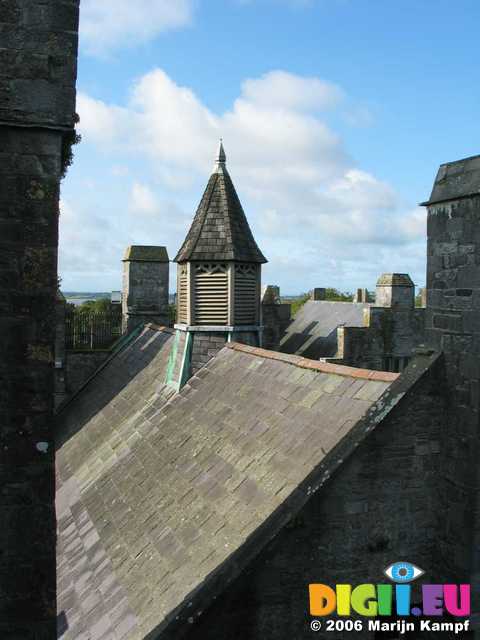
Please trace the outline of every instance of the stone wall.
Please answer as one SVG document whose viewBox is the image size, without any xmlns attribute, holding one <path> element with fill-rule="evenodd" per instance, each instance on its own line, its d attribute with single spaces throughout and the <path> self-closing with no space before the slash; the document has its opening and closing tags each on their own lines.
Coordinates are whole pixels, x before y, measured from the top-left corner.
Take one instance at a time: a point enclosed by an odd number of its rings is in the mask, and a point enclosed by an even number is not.
<svg viewBox="0 0 480 640">
<path fill-rule="evenodd" d="M 440 550 L 448 533 L 442 508 L 445 497 L 438 478 L 444 461 L 441 452 L 445 428 L 445 399 L 443 393 L 442 368 L 438 363 L 434 370 L 425 376 L 333 476 L 307 504 L 302 511 L 260 554 L 252 566 L 236 579 L 206 612 L 192 624 L 188 639 L 207 637 L 211 640 L 253 640 L 264 637 L 279 640 L 322 638 L 374 638 L 370 633 L 321 632 L 312 634 L 308 609 L 308 583 L 340 584 L 385 583 L 384 568 L 400 559 L 409 560 L 425 571 L 429 582 L 446 582 L 453 577 L 443 563 Z M 418 584 L 414 584 L 414 602 L 418 597 Z"/>
<path fill-rule="evenodd" d="M 65 323 L 66 305 L 66 301 L 62 294 L 59 292 L 57 297 L 56 310 L 55 339 L 54 362 L 55 360 L 54 379 L 54 407 L 56 410 L 66 398 L 68 393 L 66 382 L 66 327 Z"/>
<path fill-rule="evenodd" d="M 261 307 L 262 311 L 262 323 L 263 327 L 262 340 L 262 346 L 267 349 L 279 350 L 280 340 L 291 321 L 291 304 L 268 304 L 263 302 Z"/>
<path fill-rule="evenodd" d="M 225 344 L 228 338 L 228 332 L 222 332 L 214 333 L 206 332 L 194 332 L 191 355 L 191 373 L 192 375 L 212 358 Z"/>
<path fill-rule="evenodd" d="M 68 350 L 66 357 L 66 392 L 69 397 L 80 388 L 111 355 L 111 350 L 79 351 L 74 351 Z"/>
<path fill-rule="evenodd" d="M 444 351 L 447 366 L 449 427 L 445 435 L 444 488 L 446 521 L 451 533 L 443 549 L 446 562 L 458 578 L 472 583 L 476 614 L 480 612 L 478 599 L 480 578 L 480 508 L 478 504 L 479 417 L 480 393 L 480 196 L 473 196 L 444 203 L 430 205 L 428 211 L 428 254 L 427 277 L 428 298 L 427 315 L 427 333 L 429 344 Z"/>
<path fill-rule="evenodd" d="M 371 307 L 366 312 L 366 327 L 339 327 L 338 332 L 338 349 L 337 358 L 347 365 L 378 370 L 402 371 L 408 363 L 414 354 L 415 349 L 425 341 L 425 309 L 419 308 L 396 309 L 377 307 Z"/>
<path fill-rule="evenodd" d="M 52 423 L 53 409 L 53 367 L 55 332 L 55 305 L 58 286 L 57 265 L 59 182 L 68 162 L 75 118 L 75 87 L 78 21 L 78 0 L 3 0 L 0 4 L 0 227 L 0 376 L 2 380 L 0 395 L 0 460 L 2 525 L 0 529 L 0 638 L 56 638 L 54 463 Z"/>
</svg>

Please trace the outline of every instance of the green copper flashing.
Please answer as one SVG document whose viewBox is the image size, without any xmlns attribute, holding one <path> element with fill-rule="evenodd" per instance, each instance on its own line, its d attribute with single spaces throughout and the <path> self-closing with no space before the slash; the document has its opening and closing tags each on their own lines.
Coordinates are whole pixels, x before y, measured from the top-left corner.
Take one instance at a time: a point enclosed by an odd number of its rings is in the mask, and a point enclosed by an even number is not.
<svg viewBox="0 0 480 640">
<path fill-rule="evenodd" d="M 181 369 L 180 371 L 179 390 L 184 386 L 189 379 L 191 374 L 191 358 L 193 338 L 193 334 L 189 332 L 186 335 L 184 350 L 182 361 Z"/>
<path fill-rule="evenodd" d="M 180 336 L 180 332 L 177 330 L 175 334 L 174 342 L 170 351 L 166 375 L 165 384 L 172 386 L 178 391 L 178 385 L 174 379 L 174 374 L 175 366 L 177 358 L 178 346 Z"/>
</svg>

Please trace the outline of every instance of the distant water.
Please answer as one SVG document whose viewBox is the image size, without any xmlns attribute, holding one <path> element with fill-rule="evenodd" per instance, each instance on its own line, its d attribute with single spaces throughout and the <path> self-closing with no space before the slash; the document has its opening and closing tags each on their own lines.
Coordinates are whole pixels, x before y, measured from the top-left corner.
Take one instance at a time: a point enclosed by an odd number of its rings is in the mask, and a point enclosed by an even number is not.
<svg viewBox="0 0 480 640">
<path fill-rule="evenodd" d="M 82 304 L 87 301 L 94 300 L 93 298 L 68 298 L 67 296 L 66 301 L 69 303 L 71 303 L 77 306 L 81 305 Z"/>
</svg>

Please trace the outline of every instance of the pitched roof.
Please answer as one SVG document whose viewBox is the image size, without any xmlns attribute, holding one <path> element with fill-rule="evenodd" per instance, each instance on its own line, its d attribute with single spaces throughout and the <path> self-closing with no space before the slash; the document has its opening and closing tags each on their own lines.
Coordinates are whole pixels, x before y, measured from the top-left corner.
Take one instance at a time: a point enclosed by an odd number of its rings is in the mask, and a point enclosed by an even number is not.
<svg viewBox="0 0 480 640">
<path fill-rule="evenodd" d="M 215 168 L 209 180 L 189 231 L 175 259 L 176 263 L 192 260 L 233 260 L 260 263 L 267 262 L 255 241 L 234 186 L 226 167 L 225 153 L 221 142 Z"/>
<path fill-rule="evenodd" d="M 64 409 L 58 418 L 56 440 L 57 454 L 57 520 L 58 532 L 57 555 L 58 607 L 61 615 L 58 637 L 71 639 L 108 637 L 129 639 L 137 627 L 136 615 L 125 584 L 117 576 L 116 571 L 127 555 L 124 546 L 112 547 L 117 528 L 128 523 L 128 499 L 118 499 L 111 477 L 112 469 L 122 470 L 119 490 L 128 494 L 128 481 L 135 496 L 134 472 L 139 483 L 144 476 L 144 458 L 131 461 L 130 453 L 139 434 L 135 426 L 172 396 L 173 390 L 164 385 L 167 363 L 174 336 L 171 331 L 147 327 L 121 351 L 114 356 Z"/>
<path fill-rule="evenodd" d="M 480 195 L 480 155 L 478 155 L 456 161 L 440 165 L 429 201 L 421 204 L 426 205 L 476 195 Z"/>
<path fill-rule="evenodd" d="M 70 640 L 85 632 L 91 640 L 103 637 L 137 639 L 170 633 L 172 626 L 185 624 L 246 564 L 328 478 L 333 469 L 329 461 L 347 437 L 353 447 L 372 427 L 357 422 L 365 417 L 378 423 L 404 393 L 389 391 L 399 375 L 326 364 L 233 343 L 221 350 L 175 397 L 163 383 L 172 335 L 149 328 L 101 371 L 95 384 L 91 383 L 65 411 L 59 425 L 57 460 L 58 478 L 59 611 L 65 614 L 67 628 L 61 637 Z"/>
<path fill-rule="evenodd" d="M 280 348 L 282 352 L 300 354 L 308 358 L 317 359 L 321 357 L 334 357 L 337 351 L 337 327 L 341 325 L 350 326 L 364 326 L 363 318 L 364 310 L 371 306 L 369 303 L 359 303 L 320 301 L 309 300 L 298 311 L 293 321 L 287 328 L 285 334 L 280 341 Z"/>
</svg>

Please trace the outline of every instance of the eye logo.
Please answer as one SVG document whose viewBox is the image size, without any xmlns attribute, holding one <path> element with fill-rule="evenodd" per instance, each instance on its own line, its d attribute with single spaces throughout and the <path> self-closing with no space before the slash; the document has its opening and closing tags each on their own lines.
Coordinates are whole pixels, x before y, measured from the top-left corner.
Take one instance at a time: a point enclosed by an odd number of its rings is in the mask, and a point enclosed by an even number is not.
<svg viewBox="0 0 480 640">
<path fill-rule="evenodd" d="M 384 571 L 385 575 L 394 582 L 399 583 L 408 583 L 416 579 L 425 573 L 424 571 L 415 565 L 409 562 L 397 562 L 388 566 Z"/>
</svg>

